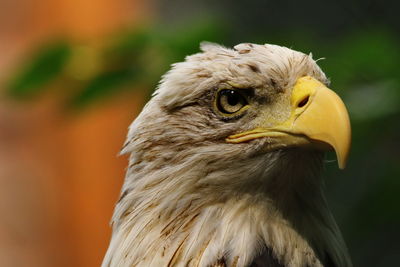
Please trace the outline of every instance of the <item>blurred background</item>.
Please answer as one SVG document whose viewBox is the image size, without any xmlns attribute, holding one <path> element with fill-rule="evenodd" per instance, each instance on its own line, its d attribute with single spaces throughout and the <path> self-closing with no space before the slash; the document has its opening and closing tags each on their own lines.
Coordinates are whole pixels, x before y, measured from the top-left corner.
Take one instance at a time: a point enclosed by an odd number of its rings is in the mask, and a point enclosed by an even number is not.
<svg viewBox="0 0 400 267">
<path fill-rule="evenodd" d="M 358 0 L 320 1 L 316 0 L 294 1 L 249 0 L 245 1 L 124 0 L 0 0 L 0 267 L 99 266 L 110 239 L 109 221 L 123 181 L 127 159 L 117 155 L 124 141 L 128 126 L 138 113 L 171 63 L 183 60 L 185 55 L 197 52 L 200 42 L 204 40 L 231 46 L 241 42 L 272 43 L 290 47 L 323 59 L 319 64 L 332 81 L 331 87 L 343 98 L 350 112 L 353 130 L 353 145 L 348 167 L 343 171 L 339 171 L 333 154 L 328 154 L 325 174 L 328 199 L 349 247 L 355 266 L 397 266 L 400 249 L 400 38 L 399 1 Z"/>
</svg>

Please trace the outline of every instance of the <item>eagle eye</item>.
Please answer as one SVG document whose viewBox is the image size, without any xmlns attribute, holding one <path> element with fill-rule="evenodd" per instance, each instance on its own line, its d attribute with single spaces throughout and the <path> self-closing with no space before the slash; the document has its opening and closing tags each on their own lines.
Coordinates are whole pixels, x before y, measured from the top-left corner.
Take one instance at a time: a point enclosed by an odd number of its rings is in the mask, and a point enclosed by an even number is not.
<svg viewBox="0 0 400 267">
<path fill-rule="evenodd" d="M 217 92 L 216 102 L 216 106 L 219 112 L 228 115 L 234 114 L 240 111 L 249 104 L 248 103 L 248 102 L 244 95 L 236 90 L 230 89 L 222 89 Z"/>
</svg>

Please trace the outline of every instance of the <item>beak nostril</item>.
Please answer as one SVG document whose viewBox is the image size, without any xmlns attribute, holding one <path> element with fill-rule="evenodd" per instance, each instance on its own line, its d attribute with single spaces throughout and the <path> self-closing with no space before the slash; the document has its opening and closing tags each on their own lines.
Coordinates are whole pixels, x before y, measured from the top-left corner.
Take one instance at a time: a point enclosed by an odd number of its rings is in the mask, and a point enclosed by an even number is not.
<svg viewBox="0 0 400 267">
<path fill-rule="evenodd" d="M 309 100 L 309 96 L 306 96 L 305 98 L 298 103 L 297 107 L 299 108 L 303 107 L 307 104 Z"/>
</svg>

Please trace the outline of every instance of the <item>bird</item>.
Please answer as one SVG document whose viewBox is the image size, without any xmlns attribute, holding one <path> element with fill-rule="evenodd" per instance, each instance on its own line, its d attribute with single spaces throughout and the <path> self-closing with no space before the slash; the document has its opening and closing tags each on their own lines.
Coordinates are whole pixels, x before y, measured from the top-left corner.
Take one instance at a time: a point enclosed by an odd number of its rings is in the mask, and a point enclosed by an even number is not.
<svg viewBox="0 0 400 267">
<path fill-rule="evenodd" d="M 108 249 L 103 260 L 102 267 L 129 266 L 207 266 L 215 267 L 274 266 L 323 266 L 350 267 L 352 263 L 342 235 L 329 208 L 325 195 L 325 184 L 322 176 L 326 151 L 335 150 L 339 168 L 344 168 L 349 154 L 351 139 L 351 128 L 348 112 L 342 100 L 330 87 L 330 81 L 310 54 L 305 54 L 280 45 L 243 43 L 230 48 L 214 43 L 202 42 L 198 53 L 186 57 L 184 61 L 173 64 L 171 68 L 161 79 L 152 97 L 130 126 L 121 154 L 130 154 L 123 187 L 112 218 L 112 234 Z"/>
</svg>

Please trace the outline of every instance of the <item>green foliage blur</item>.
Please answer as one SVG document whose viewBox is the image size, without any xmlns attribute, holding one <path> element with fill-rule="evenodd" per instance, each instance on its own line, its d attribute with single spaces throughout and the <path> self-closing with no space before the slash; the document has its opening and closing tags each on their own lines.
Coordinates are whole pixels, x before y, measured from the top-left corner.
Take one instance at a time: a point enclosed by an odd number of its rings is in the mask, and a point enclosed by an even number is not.
<svg viewBox="0 0 400 267">
<path fill-rule="evenodd" d="M 186 55 L 198 52 L 200 41 L 210 41 L 232 46 L 239 42 L 272 43 L 287 46 L 306 53 L 312 52 L 318 63 L 331 80 L 331 86 L 344 100 L 349 110 L 352 123 L 353 135 L 352 151 L 346 170 L 339 171 L 333 154 L 327 154 L 326 189 L 331 206 L 348 244 L 355 266 L 396 266 L 400 245 L 400 146 L 400 77 L 399 73 L 400 51 L 400 39 L 396 28 L 368 18 L 375 15 L 374 10 L 360 10 L 365 6 L 357 6 L 357 1 L 343 7 L 354 12 L 342 19 L 348 24 L 344 29 L 328 31 L 334 26 L 323 23 L 320 13 L 320 21 L 310 22 L 304 18 L 305 24 L 298 25 L 294 18 L 285 24 L 279 24 L 262 27 L 258 24 L 260 19 L 235 16 L 236 24 L 219 16 L 196 19 L 184 19 L 179 23 L 163 23 L 119 32 L 106 38 L 101 46 L 97 44 L 76 44 L 63 39 L 51 42 L 36 50 L 10 81 L 8 93 L 12 97 L 23 100 L 33 100 L 50 88 L 53 83 L 63 83 L 66 107 L 70 109 L 82 108 L 119 93 L 123 90 L 135 90 L 147 88 L 147 95 L 150 96 L 161 76 L 175 62 L 182 61 Z M 237 15 L 240 8 L 236 7 L 236 11 L 225 7 Z M 319 12 L 325 12 L 322 7 L 312 13 Z M 319 24 L 323 26 L 307 27 L 303 26 Z M 277 22 L 276 14 L 267 13 L 273 17 Z M 285 8 L 284 4 L 280 4 L 279 10 Z M 340 9 L 340 4 L 331 7 Z M 295 13 L 289 13 L 285 18 Z"/>
<path fill-rule="evenodd" d="M 97 100 L 106 98 L 128 87 L 133 90 L 146 88 L 149 95 L 156 87 L 161 75 L 167 71 L 171 63 L 183 60 L 186 55 L 192 54 L 198 51 L 200 40 L 216 40 L 222 43 L 223 39 L 218 37 L 224 31 L 214 22 L 198 22 L 194 21 L 178 30 L 153 26 L 129 29 L 112 35 L 106 38 L 101 46 L 89 43 L 85 44 L 77 44 L 67 40 L 53 40 L 32 51 L 31 57 L 10 80 L 7 93 L 12 97 L 23 100 L 39 97 L 44 91 L 52 88 L 52 84 L 62 81 L 66 93 L 66 108 L 84 108 Z"/>
</svg>

